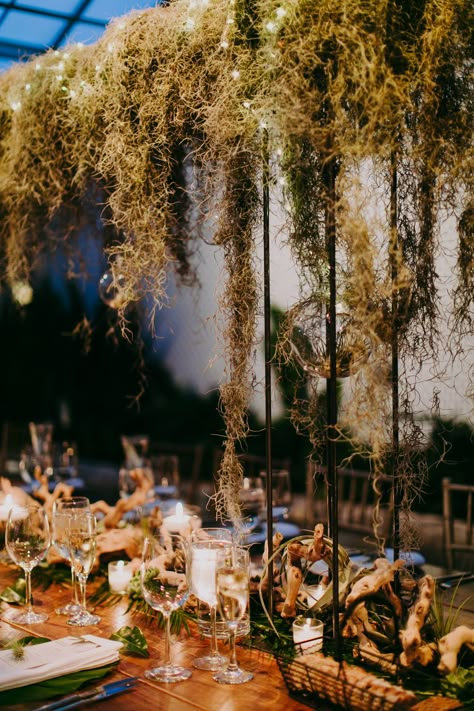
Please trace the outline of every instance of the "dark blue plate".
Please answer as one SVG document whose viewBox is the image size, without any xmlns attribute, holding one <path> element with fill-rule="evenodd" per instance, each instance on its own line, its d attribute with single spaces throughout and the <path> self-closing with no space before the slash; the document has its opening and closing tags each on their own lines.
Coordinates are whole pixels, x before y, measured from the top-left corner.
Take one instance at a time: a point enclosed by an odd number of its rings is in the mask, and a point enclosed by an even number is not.
<svg viewBox="0 0 474 711">
<path fill-rule="evenodd" d="M 280 532 L 283 536 L 284 540 L 286 540 L 294 537 L 300 535 L 301 531 L 300 527 L 295 524 L 283 521 L 283 522 L 274 522 L 273 530 Z M 246 543 L 251 544 L 264 543 L 267 537 L 267 528 L 266 523 L 262 523 L 257 530 L 250 533 L 246 538 Z"/>
</svg>

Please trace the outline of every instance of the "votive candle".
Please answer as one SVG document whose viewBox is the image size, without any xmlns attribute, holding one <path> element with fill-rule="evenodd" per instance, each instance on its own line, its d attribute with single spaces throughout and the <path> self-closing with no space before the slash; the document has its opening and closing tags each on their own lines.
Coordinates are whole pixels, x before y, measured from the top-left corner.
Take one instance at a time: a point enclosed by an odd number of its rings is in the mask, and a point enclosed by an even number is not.
<svg viewBox="0 0 474 711">
<path fill-rule="evenodd" d="M 321 650 L 323 645 L 323 639 L 324 623 L 320 620 L 316 618 L 306 618 L 303 616 L 297 616 L 294 621 L 292 626 L 293 636 L 293 640 L 298 651 L 308 653 Z"/>
<path fill-rule="evenodd" d="M 109 586 L 112 591 L 117 593 L 124 594 L 127 592 L 128 586 L 133 576 L 132 566 L 130 562 L 121 560 L 110 562 L 108 566 L 108 576 Z"/>
</svg>

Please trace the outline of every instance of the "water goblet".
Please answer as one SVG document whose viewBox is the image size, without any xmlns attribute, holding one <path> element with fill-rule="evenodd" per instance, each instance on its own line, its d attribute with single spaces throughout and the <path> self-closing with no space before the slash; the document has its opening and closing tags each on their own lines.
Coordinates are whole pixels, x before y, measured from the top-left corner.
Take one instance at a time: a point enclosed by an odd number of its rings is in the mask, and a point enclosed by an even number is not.
<svg viewBox="0 0 474 711">
<path fill-rule="evenodd" d="M 187 679 L 192 675 L 191 670 L 172 663 L 170 651 L 171 641 L 171 614 L 185 603 L 190 593 L 190 579 L 189 550 L 188 543 L 179 535 L 167 533 L 145 538 L 140 572 L 141 588 L 145 601 L 155 610 L 160 611 L 165 620 L 165 652 L 164 661 L 160 666 L 150 669 L 145 672 L 146 677 L 153 680 L 167 683 L 171 683 Z M 164 569 L 163 561 L 164 555 L 168 560 Z"/>
<path fill-rule="evenodd" d="M 224 667 L 228 661 L 227 657 L 219 653 L 217 642 L 217 603 L 215 577 L 217 553 L 224 548 L 228 550 L 232 547 L 232 534 L 229 530 L 221 528 L 203 528 L 192 531 L 191 544 L 192 578 L 193 594 L 202 602 L 209 606 L 210 616 L 211 648 L 209 654 L 199 657 L 193 661 L 193 666 L 199 669 L 216 671 Z"/>
<path fill-rule="evenodd" d="M 34 624 L 43 622 L 48 618 L 48 614 L 35 612 L 33 608 L 31 585 L 31 570 L 46 556 L 50 543 L 50 533 L 47 515 L 43 508 L 38 505 L 30 505 L 22 507 L 15 507 L 10 510 L 7 521 L 5 535 L 5 543 L 7 551 L 12 560 L 24 570 L 26 587 L 25 597 L 26 601 L 26 610 L 9 616 L 8 620 L 20 624 Z"/>
<path fill-rule="evenodd" d="M 67 620 L 67 624 L 74 626 L 85 626 L 97 624 L 100 620 L 99 616 L 89 612 L 86 607 L 86 586 L 88 576 L 95 561 L 96 543 L 96 520 L 94 515 L 86 509 L 80 510 L 78 509 L 73 516 L 69 516 L 68 529 L 68 544 L 71 563 L 80 587 L 80 611 Z"/>
<path fill-rule="evenodd" d="M 55 610 L 56 614 L 65 615 L 74 615 L 80 612 L 81 608 L 79 600 L 74 567 L 71 563 L 68 540 L 69 530 L 69 519 L 78 511 L 85 510 L 90 511 L 90 503 L 88 498 L 84 496 L 76 496 L 57 499 L 54 503 L 52 517 L 52 543 L 60 555 L 71 564 L 71 573 L 72 595 L 71 601 L 65 605 Z"/>
<path fill-rule="evenodd" d="M 237 663 L 236 650 L 236 638 L 239 625 L 247 609 L 249 594 L 249 554 L 245 548 L 235 547 L 230 551 L 221 551 L 217 554 L 216 567 L 216 592 L 219 611 L 226 624 L 229 631 L 230 645 L 230 658 L 228 666 L 213 676 L 214 681 L 226 684 L 241 684 L 249 681 L 254 677 L 251 672 L 241 669 Z"/>
</svg>

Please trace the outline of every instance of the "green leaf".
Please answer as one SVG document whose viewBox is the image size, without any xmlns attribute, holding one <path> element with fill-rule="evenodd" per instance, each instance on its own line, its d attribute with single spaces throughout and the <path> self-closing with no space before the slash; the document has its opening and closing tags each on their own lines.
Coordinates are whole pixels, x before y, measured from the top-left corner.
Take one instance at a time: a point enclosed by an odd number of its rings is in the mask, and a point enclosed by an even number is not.
<svg viewBox="0 0 474 711">
<path fill-rule="evenodd" d="M 0 600 L 12 604 L 25 604 L 26 585 L 24 577 L 20 577 L 13 585 L 5 588 L 0 594 Z"/>
<path fill-rule="evenodd" d="M 110 636 L 110 639 L 122 642 L 124 646 L 122 652 L 130 653 L 145 657 L 149 657 L 147 642 L 145 637 L 138 626 L 131 627 L 129 626 L 124 626 Z"/>
<path fill-rule="evenodd" d="M 50 641 L 48 638 L 30 636 L 26 636 L 20 639 L 12 641 L 3 646 L 6 649 L 11 649 L 13 655 L 15 659 L 19 659 L 23 658 L 24 654 L 24 647 L 31 645 L 39 644 Z"/>
<path fill-rule="evenodd" d="M 52 641 L 48 638 L 44 637 L 37 637 L 29 635 L 31 636 L 26 636 L 16 641 L 16 644 L 24 647 L 24 646 L 40 644 Z"/>
<path fill-rule="evenodd" d="M 118 663 L 104 666 L 93 669 L 85 670 L 43 681 L 43 682 L 22 687 L 0 692 L 0 706 L 6 706 L 17 704 L 21 695 L 21 703 L 32 702 L 72 693 L 85 684 L 93 680 L 102 678 L 116 667 Z"/>
</svg>

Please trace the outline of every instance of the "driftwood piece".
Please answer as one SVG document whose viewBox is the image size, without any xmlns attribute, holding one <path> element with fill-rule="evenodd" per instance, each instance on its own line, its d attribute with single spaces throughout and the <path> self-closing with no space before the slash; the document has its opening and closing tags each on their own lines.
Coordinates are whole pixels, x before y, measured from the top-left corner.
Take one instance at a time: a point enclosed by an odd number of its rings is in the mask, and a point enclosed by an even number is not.
<svg viewBox="0 0 474 711">
<path fill-rule="evenodd" d="M 285 618 L 288 617 L 296 617 L 296 601 L 302 581 L 302 570 L 297 566 L 289 566 L 287 573 L 287 591 L 286 598 L 281 611 L 281 617 Z"/>
<path fill-rule="evenodd" d="M 138 468 L 130 471 L 130 476 L 136 483 L 136 487 L 131 496 L 126 499 L 119 499 L 114 506 L 110 506 L 104 501 L 96 502 L 90 506 L 94 513 L 100 512 L 104 513 L 104 517 L 103 522 L 106 528 L 112 529 L 117 527 L 126 512 L 127 512 L 144 505 L 148 498 L 149 493 L 152 488 L 153 484 L 143 468 Z"/>
<path fill-rule="evenodd" d="M 355 582 L 349 594 L 346 596 L 346 608 L 360 597 L 370 594 L 374 594 L 384 586 L 393 582 L 395 573 L 398 570 L 404 565 L 404 561 L 400 559 L 391 564 L 386 558 L 378 558 L 374 563 L 375 570 L 360 578 Z"/>
<path fill-rule="evenodd" d="M 419 592 L 418 597 L 414 605 L 410 611 L 406 626 L 400 633 L 400 638 L 403 650 L 400 656 L 400 661 L 403 666 L 409 666 L 417 662 L 425 666 L 433 661 L 435 650 L 432 645 L 424 645 L 421 633 L 421 631 L 426 621 L 434 595 L 435 587 L 434 579 L 428 575 L 421 579 L 419 586 Z"/>
<path fill-rule="evenodd" d="M 96 539 L 96 554 L 95 561 L 92 572 L 98 570 L 102 557 L 116 558 L 120 556 L 129 558 L 130 560 L 140 558 L 143 538 L 142 533 L 138 528 L 109 529 L 97 534 Z M 65 560 L 59 555 L 54 546 L 51 546 L 48 552 L 47 561 L 51 564 L 61 562 Z"/>
<path fill-rule="evenodd" d="M 327 548 L 324 539 L 324 528 L 323 524 L 316 524 L 314 531 L 312 543 L 309 545 L 298 542 L 289 543 L 287 547 L 288 561 L 290 566 L 294 565 L 301 568 L 301 559 L 305 559 L 311 563 L 324 559 L 324 557 L 327 553 Z"/>
<path fill-rule="evenodd" d="M 33 493 L 34 499 L 41 501 L 43 508 L 51 517 L 55 501 L 61 498 L 68 498 L 72 496 L 74 491 L 74 487 L 69 485 L 65 482 L 59 482 L 51 493 L 49 490 L 49 479 L 48 475 L 44 473 L 40 466 L 36 466 L 34 470 L 34 479 L 39 482 L 39 486 Z"/>
<path fill-rule="evenodd" d="M 357 637 L 358 641 L 358 648 L 357 653 L 360 659 L 367 661 L 378 666 L 382 669 L 392 674 L 396 673 L 395 657 L 394 653 L 382 653 L 379 649 L 373 638 L 381 634 L 370 620 L 368 611 L 365 602 L 361 602 L 360 604 L 355 606 L 347 621 L 342 633 L 344 637 Z"/>
<path fill-rule="evenodd" d="M 267 563 L 268 565 L 268 542 L 266 539 L 264 545 L 264 550 L 262 556 L 262 562 L 264 570 L 260 585 L 262 590 L 268 590 L 269 583 L 268 572 Z M 276 531 L 272 538 L 273 548 L 274 551 L 277 551 L 283 540 L 283 536 L 280 532 Z M 275 565 L 273 571 L 273 575 L 274 583 L 278 575 L 278 570 Z"/>
<path fill-rule="evenodd" d="M 457 661 L 459 652 L 463 645 L 467 645 L 474 650 L 474 629 L 470 628 L 465 625 L 461 625 L 456 628 L 441 638 L 438 643 L 440 658 L 438 669 L 442 674 L 447 674 L 454 671 L 457 667 Z"/>
<path fill-rule="evenodd" d="M 308 545 L 297 541 L 287 544 L 288 563 L 287 570 L 287 585 L 286 598 L 280 613 L 282 617 L 295 617 L 297 613 L 296 608 L 296 602 L 303 579 L 301 560 L 305 560 L 312 564 L 317 561 L 322 559 L 329 552 L 324 541 L 324 525 L 320 523 L 315 525 L 312 542 Z"/>
<path fill-rule="evenodd" d="M 340 662 L 319 652 L 298 656 L 289 666 L 290 673 L 294 664 L 294 680 L 298 682 L 298 687 L 311 693 L 315 692 L 323 699 L 327 699 L 339 708 L 348 708 L 347 701 L 350 697 L 350 708 L 356 711 L 366 711 L 370 709 L 378 709 L 386 711 L 402 711 L 411 707 L 417 701 L 414 693 L 375 675 L 360 667 L 344 662 Z M 301 666 L 306 667 L 306 673 L 301 673 Z"/>
</svg>

